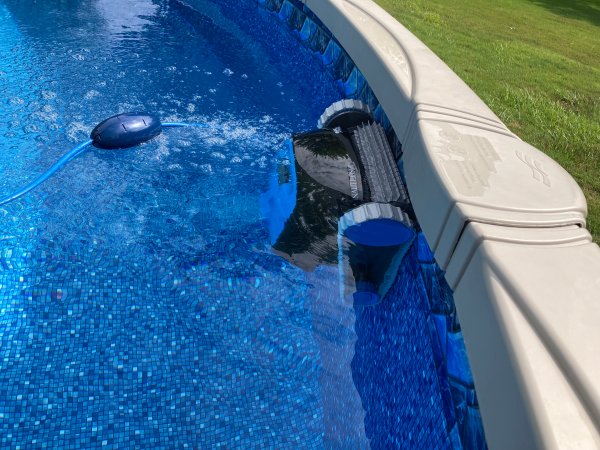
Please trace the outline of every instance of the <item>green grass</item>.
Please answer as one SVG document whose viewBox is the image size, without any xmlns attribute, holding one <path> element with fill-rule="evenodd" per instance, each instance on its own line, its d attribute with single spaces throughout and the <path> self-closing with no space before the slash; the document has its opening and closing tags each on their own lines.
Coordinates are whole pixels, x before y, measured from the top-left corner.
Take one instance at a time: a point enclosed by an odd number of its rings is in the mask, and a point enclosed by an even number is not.
<svg viewBox="0 0 600 450">
<path fill-rule="evenodd" d="M 600 0 L 375 0 L 415 34 L 439 56 L 485 101 L 513 132 L 559 162 L 578 181 L 586 196 L 589 208 L 588 227 L 596 242 L 600 243 Z"/>
</svg>

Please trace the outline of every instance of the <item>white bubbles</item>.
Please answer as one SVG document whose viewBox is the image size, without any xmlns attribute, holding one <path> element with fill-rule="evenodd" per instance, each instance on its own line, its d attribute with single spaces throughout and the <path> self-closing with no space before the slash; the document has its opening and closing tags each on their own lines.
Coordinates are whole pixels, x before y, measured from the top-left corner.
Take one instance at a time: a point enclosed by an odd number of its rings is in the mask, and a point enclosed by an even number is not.
<svg viewBox="0 0 600 450">
<path fill-rule="evenodd" d="M 159 161 L 163 160 L 171 154 L 172 146 L 167 138 L 163 133 L 156 138 L 158 145 L 154 153 L 152 154 L 150 159 L 153 161 Z"/>
<path fill-rule="evenodd" d="M 168 168 L 166 169 L 175 171 L 178 170 L 182 170 L 183 168 L 181 164 L 171 164 L 166 167 Z"/>
<path fill-rule="evenodd" d="M 56 98 L 57 94 L 55 92 L 46 90 L 42 90 L 44 91 L 41 91 L 41 95 L 44 100 L 51 100 L 55 98 Z"/>
<path fill-rule="evenodd" d="M 262 156 L 256 160 L 256 162 L 260 168 L 266 168 L 267 166 L 267 161 L 268 161 L 266 156 Z"/>
<path fill-rule="evenodd" d="M 41 109 L 31 114 L 30 120 L 41 120 L 47 122 L 58 122 L 58 113 L 53 109 L 51 105 L 44 105 Z"/>
<path fill-rule="evenodd" d="M 286 131 L 280 128 L 270 116 L 265 116 L 261 119 L 246 120 L 225 114 L 209 118 L 202 116 L 190 116 L 186 117 L 170 116 L 164 117 L 165 121 L 196 123 L 203 123 L 207 127 L 182 129 L 176 132 L 163 134 L 162 136 L 172 136 L 177 139 L 177 146 L 188 147 L 184 142 L 190 142 L 188 153 L 190 159 L 187 164 L 195 160 L 200 165 L 198 169 L 207 174 L 216 173 L 238 173 L 245 166 L 250 166 L 262 169 L 269 169 L 271 161 L 289 135 Z"/>
<path fill-rule="evenodd" d="M 23 127 L 23 131 L 28 134 L 31 133 L 36 133 L 40 131 L 39 127 L 34 123 L 30 124 L 28 124 Z"/>
<path fill-rule="evenodd" d="M 223 74 L 227 76 L 232 76 L 234 73 L 231 69 L 227 68 L 226 67 L 223 71 Z"/>
<path fill-rule="evenodd" d="M 256 136 L 257 130 L 254 126 L 238 124 L 223 124 L 223 134 L 227 140 L 243 140 L 247 141 Z"/>
<path fill-rule="evenodd" d="M 14 97 L 9 100 L 9 104 L 13 106 L 21 105 L 24 104 L 24 100 L 22 98 L 18 97 Z"/>
<path fill-rule="evenodd" d="M 67 125 L 66 132 L 68 139 L 72 142 L 77 142 L 82 140 L 86 138 L 89 134 L 90 127 L 85 124 L 81 122 L 72 122 Z"/>
<path fill-rule="evenodd" d="M 209 146 L 225 146 L 228 142 L 227 140 L 222 137 L 216 136 L 208 136 L 204 141 L 205 144 Z"/>
<path fill-rule="evenodd" d="M 201 166 L 200 164 L 200 169 L 203 173 L 207 174 L 211 174 L 214 173 L 213 168 L 211 164 L 202 164 Z"/>
<path fill-rule="evenodd" d="M 94 99 L 93 98 L 100 96 L 100 92 L 96 90 L 91 90 L 85 93 L 84 98 L 86 100 Z"/>
</svg>

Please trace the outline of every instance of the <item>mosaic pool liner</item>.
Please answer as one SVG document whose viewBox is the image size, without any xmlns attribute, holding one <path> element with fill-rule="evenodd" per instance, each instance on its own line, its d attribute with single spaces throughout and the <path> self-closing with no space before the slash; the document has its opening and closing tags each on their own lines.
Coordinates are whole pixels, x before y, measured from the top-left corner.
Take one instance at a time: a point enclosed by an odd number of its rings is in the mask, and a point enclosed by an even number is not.
<svg viewBox="0 0 600 450">
<path fill-rule="evenodd" d="M 132 247 L 119 247 L 81 234 L 81 225 L 68 220 L 77 208 L 87 211 L 79 219 L 98 222 L 106 218 L 86 209 L 97 185 L 89 178 L 83 186 L 77 176 L 58 178 L 65 183 L 61 191 L 36 193 L 9 209 L 14 218 L 3 231 L 0 252 L 0 446 L 17 448 L 365 448 L 360 424 L 373 448 L 482 448 L 483 435 L 468 427 L 468 415 L 478 413 L 471 384 L 456 381 L 470 378 L 450 293 L 422 235 L 407 256 L 390 295 L 379 307 L 362 309 L 342 318 L 354 327 L 338 327 L 339 317 L 325 309 L 335 303 L 335 291 L 330 288 L 338 268 L 323 268 L 316 274 L 303 274 L 274 255 L 254 249 L 268 237 L 246 192 L 254 177 L 237 170 L 238 181 L 225 177 L 218 183 L 197 170 L 186 173 L 185 203 L 195 203 L 204 213 L 188 216 L 179 206 L 181 180 L 161 168 L 150 185 L 136 186 L 135 193 L 121 192 L 121 197 L 137 199 L 161 191 L 161 209 L 149 215 L 144 233 L 153 237 Z M 221 0 L 218 5 L 247 31 L 276 35 L 280 24 L 261 21 L 255 3 Z M 206 16 L 176 0 L 164 2 L 164 10 L 177 10 L 178 17 L 160 16 L 160 30 L 168 25 L 193 34 L 186 27 L 210 26 L 204 33 L 218 31 Z M 329 368 L 337 363 L 335 349 L 348 347 L 352 349 L 351 385 L 341 386 Z M 275 39 L 271 55 L 289 59 L 289 49 Z M 336 68 L 361 83 L 348 58 Z M 100 156 L 98 174 L 119 160 Z M 129 214 L 116 204 L 108 215 L 119 214 L 126 226 Z M 169 156 L 174 166 L 191 163 L 180 153 Z M 188 139 L 169 134 L 171 146 L 182 146 Z M 218 155 L 211 160 L 215 171 L 227 163 Z M 84 55 L 76 54 L 68 58 L 74 69 Z M 54 98 L 42 91 L 43 100 L 57 103 L 64 91 Z M 354 83 L 337 82 L 344 96 Z M 109 236 L 118 241 L 126 230 L 118 228 Z M 74 162 L 74 167 L 85 172 L 85 159 Z M 359 403 L 348 400 L 355 388 L 360 396 Z M 153 243 L 164 235 L 177 240 Z M 68 105 L 77 114 L 79 100 Z M 199 178 L 211 192 L 201 192 Z M 341 58 L 341 47 L 329 49 Z M 170 113 L 181 114 L 176 103 Z M 381 107 L 377 115 L 386 123 Z M 16 235 L 24 239 L 12 246 Z M 238 195 L 226 197 L 229 188 Z M 150 144 L 139 152 L 153 151 Z M 76 196 L 78 188 L 89 193 Z"/>
<path fill-rule="evenodd" d="M 462 447 L 466 449 L 477 449 L 485 447 L 484 433 L 473 380 L 461 331 L 451 291 L 444 278 L 444 274 L 436 263 L 423 234 L 419 233 L 417 242 L 418 254 L 416 265 L 426 293 L 425 297 L 427 301 L 423 312 L 426 318 L 422 325 L 430 332 L 432 347 L 434 351 L 438 381 L 444 394 L 444 411 L 447 422 L 451 426 L 456 423 Z M 286 23 L 297 37 L 321 62 L 335 80 L 344 98 L 358 99 L 369 105 L 378 121 L 383 124 L 389 141 L 402 171 L 402 146 L 375 95 L 363 76 L 350 57 L 328 29 L 308 7 L 298 0 L 257 0 L 259 5 L 276 15 L 282 21 Z M 402 392 L 389 389 L 386 394 L 402 399 Z M 370 400 L 387 398 L 370 393 L 362 398 Z M 382 434 L 389 433 L 394 427 L 387 428 L 382 425 L 380 430 Z M 383 386 L 390 384 L 382 380 Z M 390 346 L 390 351 L 394 351 L 394 346 Z"/>
</svg>

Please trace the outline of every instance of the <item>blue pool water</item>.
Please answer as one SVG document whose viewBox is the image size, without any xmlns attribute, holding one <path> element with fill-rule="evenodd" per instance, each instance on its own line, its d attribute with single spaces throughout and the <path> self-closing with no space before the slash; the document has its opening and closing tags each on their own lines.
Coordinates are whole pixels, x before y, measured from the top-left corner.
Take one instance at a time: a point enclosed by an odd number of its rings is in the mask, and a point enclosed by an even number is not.
<svg viewBox="0 0 600 450">
<path fill-rule="evenodd" d="M 433 338 L 448 322 L 430 308 L 452 300 L 422 237 L 411 249 L 386 300 L 374 308 L 355 309 L 339 300 L 338 266 L 322 265 L 307 273 L 271 252 L 269 230 L 260 209 L 260 198 L 269 188 L 277 157 L 293 132 L 312 129 L 324 108 L 344 94 L 338 83 L 277 17 L 253 1 L 213 0 L 134 0 L 122 3 L 112 0 L 0 0 L 0 197 L 28 183 L 87 135 L 98 121 L 120 112 L 143 109 L 158 114 L 164 121 L 205 122 L 207 129 L 169 129 L 152 142 L 124 151 L 89 150 L 28 196 L 0 208 L 0 447 L 19 448 L 461 448 L 455 393 L 448 388 L 448 370 L 438 355 L 450 353 Z"/>
</svg>

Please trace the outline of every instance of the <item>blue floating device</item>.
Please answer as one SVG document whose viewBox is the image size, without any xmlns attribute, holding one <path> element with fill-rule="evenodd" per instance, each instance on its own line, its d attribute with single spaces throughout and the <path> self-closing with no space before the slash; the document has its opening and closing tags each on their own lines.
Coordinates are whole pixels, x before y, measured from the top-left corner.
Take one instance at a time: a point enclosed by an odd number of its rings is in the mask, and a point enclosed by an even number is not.
<svg viewBox="0 0 600 450">
<path fill-rule="evenodd" d="M 91 133 L 92 144 L 97 148 L 106 149 L 122 149 L 129 148 L 150 140 L 158 135 L 162 132 L 162 125 L 158 117 L 147 113 L 123 113 L 111 117 L 103 121 L 94 128 Z"/>
<path fill-rule="evenodd" d="M 130 148 L 152 139 L 160 134 L 163 128 L 192 127 L 208 127 L 201 123 L 161 122 L 157 116 L 145 113 L 123 113 L 111 117 L 103 121 L 93 129 L 89 140 L 81 143 L 66 154 L 39 177 L 24 187 L 10 195 L 0 198 L 0 206 L 18 199 L 44 182 L 71 160 L 85 151 L 90 144 L 101 149 L 123 149 Z"/>
</svg>

